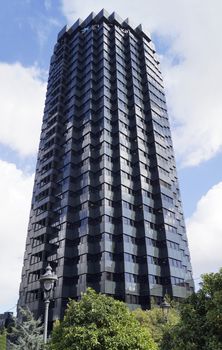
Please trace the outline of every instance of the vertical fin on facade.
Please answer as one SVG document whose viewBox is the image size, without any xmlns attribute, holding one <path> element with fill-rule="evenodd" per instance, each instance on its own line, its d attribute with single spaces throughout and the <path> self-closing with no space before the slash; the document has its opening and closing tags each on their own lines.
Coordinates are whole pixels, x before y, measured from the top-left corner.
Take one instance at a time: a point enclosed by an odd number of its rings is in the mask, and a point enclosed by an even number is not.
<svg viewBox="0 0 222 350">
<path fill-rule="evenodd" d="M 135 27 L 129 19 L 123 20 L 114 12 L 110 15 L 104 8 L 97 14 L 92 12 L 83 22 L 80 18 L 68 29 L 66 25 L 59 33 L 51 60 L 36 172 L 20 289 L 19 306 L 28 305 L 36 315 L 41 316 L 43 312 L 43 296 L 38 279 L 49 262 L 58 276 L 53 303 L 51 303 L 50 320 L 62 318 L 69 297 L 77 300 L 88 286 L 126 302 L 133 308 L 137 307 L 148 308 L 152 301 L 160 303 L 165 293 L 178 300 L 191 294 L 193 289 L 192 271 L 181 202 L 162 78 L 154 46 L 148 32 L 144 32 L 142 25 Z"/>
</svg>

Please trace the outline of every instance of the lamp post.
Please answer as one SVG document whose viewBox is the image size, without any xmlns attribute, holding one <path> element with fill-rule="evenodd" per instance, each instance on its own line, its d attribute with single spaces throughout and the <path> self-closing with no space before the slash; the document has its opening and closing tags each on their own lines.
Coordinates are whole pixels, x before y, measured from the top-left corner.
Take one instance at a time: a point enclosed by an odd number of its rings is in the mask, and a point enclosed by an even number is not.
<svg viewBox="0 0 222 350">
<path fill-rule="evenodd" d="M 43 340 L 45 345 L 47 342 L 48 321 L 48 316 L 50 300 L 52 298 L 52 294 L 55 282 L 59 279 L 57 277 L 52 270 L 52 269 L 50 265 L 49 264 L 47 265 L 45 274 L 40 276 L 40 283 L 42 283 L 44 292 L 45 312 L 44 323 L 44 327 Z"/>
<path fill-rule="evenodd" d="M 163 301 L 160 305 L 161 308 L 163 312 L 163 315 L 166 322 L 167 320 L 167 318 L 170 307 L 171 307 L 169 303 L 167 302 L 165 296 L 163 300 Z"/>
</svg>

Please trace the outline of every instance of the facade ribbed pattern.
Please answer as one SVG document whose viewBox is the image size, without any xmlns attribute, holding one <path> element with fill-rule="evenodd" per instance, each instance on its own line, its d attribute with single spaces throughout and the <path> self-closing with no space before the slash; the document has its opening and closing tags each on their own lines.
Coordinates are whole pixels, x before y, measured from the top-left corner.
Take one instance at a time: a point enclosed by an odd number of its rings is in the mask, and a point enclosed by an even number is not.
<svg viewBox="0 0 222 350">
<path fill-rule="evenodd" d="M 134 307 L 149 308 L 152 299 L 158 303 L 166 293 L 175 298 L 184 298 L 193 291 L 192 274 L 173 151 L 162 80 L 157 57 L 152 42 L 140 26 L 135 28 L 115 14 L 109 15 L 103 10 L 98 15 L 92 14 L 83 22 L 79 19 L 70 29 L 64 28 L 59 34 L 51 61 L 34 187 L 20 292 L 19 305 L 28 305 L 38 316 L 43 313 L 43 298 L 38 279 L 49 261 L 58 276 L 54 299 L 51 305 L 51 320 L 62 317 L 68 298 L 79 298 L 88 286 L 124 301 Z"/>
</svg>

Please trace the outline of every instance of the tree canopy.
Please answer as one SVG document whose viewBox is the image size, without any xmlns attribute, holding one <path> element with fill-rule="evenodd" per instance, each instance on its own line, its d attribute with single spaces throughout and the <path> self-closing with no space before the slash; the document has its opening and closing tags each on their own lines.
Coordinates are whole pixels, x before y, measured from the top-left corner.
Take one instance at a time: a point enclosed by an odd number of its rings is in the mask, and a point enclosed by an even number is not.
<svg viewBox="0 0 222 350">
<path fill-rule="evenodd" d="M 88 289 L 79 302 L 74 301 L 70 301 L 63 321 L 55 325 L 49 347 L 52 350 L 141 350 L 156 350 L 157 348 L 147 328 L 141 326 L 139 322 L 133 314 L 124 303 L 107 296 L 101 294 L 97 294 L 94 290 Z"/>
<path fill-rule="evenodd" d="M 2 350 L 6 350 L 6 330 L 4 329 L 2 330 L 0 330 L 0 349 Z"/>
<path fill-rule="evenodd" d="M 27 308 L 23 309 L 20 309 L 21 320 L 15 319 L 15 324 L 12 328 L 9 335 L 11 341 L 10 346 L 10 350 L 43 350 L 43 339 L 42 332 L 43 328 L 41 320 L 35 320 L 35 319 L 31 311 Z"/>
<path fill-rule="evenodd" d="M 147 328 L 150 332 L 152 337 L 157 344 L 160 345 L 162 341 L 163 336 L 166 332 L 177 324 L 180 320 L 179 312 L 177 308 L 172 305 L 170 309 L 169 309 L 166 317 L 163 313 L 163 310 L 159 307 L 155 306 L 150 310 L 145 310 L 139 309 L 139 308 L 134 311 L 133 312 L 136 318 L 140 323 L 142 325 Z"/>
<path fill-rule="evenodd" d="M 176 326 L 171 328 L 164 336 L 161 349 L 166 350 L 222 350 L 222 269 L 217 273 L 213 273 L 202 275 L 203 282 L 200 290 L 192 295 L 187 299 L 184 302 L 181 306 L 181 320 Z"/>
</svg>

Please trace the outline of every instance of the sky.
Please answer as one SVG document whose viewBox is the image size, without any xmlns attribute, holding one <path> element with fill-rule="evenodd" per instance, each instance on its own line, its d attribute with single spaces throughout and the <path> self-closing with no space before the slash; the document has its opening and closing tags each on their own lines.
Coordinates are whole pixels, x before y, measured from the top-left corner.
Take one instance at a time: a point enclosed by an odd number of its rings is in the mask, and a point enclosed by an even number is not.
<svg viewBox="0 0 222 350">
<path fill-rule="evenodd" d="M 35 166 L 42 119 L 50 57 L 59 31 L 66 24 L 70 25 L 80 17 L 84 20 L 92 10 L 97 13 L 103 8 L 111 12 L 116 11 L 123 19 L 130 18 L 135 25 L 142 23 L 145 29 L 150 32 L 160 58 L 177 165 L 178 173 L 192 262 L 194 279 L 197 285 L 203 272 L 216 272 L 222 265 L 222 227 L 221 223 L 222 183 L 222 45 L 221 37 L 222 25 L 221 17 L 222 5 L 221 0 L 136 0 L 13 0 L 7 1 L 1 0 L 0 23 L 0 179 L 0 312 L 14 311 L 18 296 L 34 177 Z"/>
</svg>

